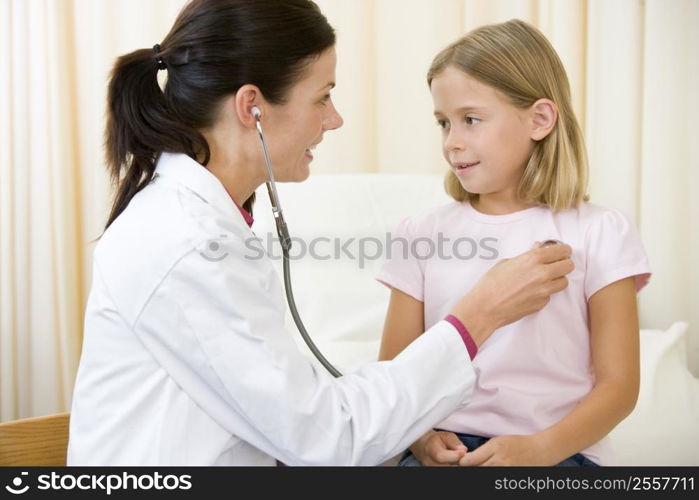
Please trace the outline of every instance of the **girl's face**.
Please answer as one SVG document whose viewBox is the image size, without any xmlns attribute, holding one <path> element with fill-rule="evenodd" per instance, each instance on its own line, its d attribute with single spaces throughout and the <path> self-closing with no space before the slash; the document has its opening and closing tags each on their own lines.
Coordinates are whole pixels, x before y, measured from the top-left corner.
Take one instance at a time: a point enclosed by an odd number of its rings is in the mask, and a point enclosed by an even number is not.
<svg viewBox="0 0 699 500">
<path fill-rule="evenodd" d="M 527 110 L 520 110 L 508 102 L 505 97 L 493 88 L 478 81 L 454 67 L 448 67 L 432 79 L 431 87 L 436 119 L 442 131 L 443 155 L 467 192 L 480 195 L 479 201 L 487 197 L 515 202 L 518 185 L 535 143 L 531 136 L 531 117 Z"/>
<path fill-rule="evenodd" d="M 303 78 L 292 87 L 284 104 L 267 106 L 269 111 L 263 119 L 264 133 L 269 136 L 268 142 L 275 180 L 282 182 L 299 182 L 305 180 L 310 174 L 309 165 L 313 158 L 312 149 L 321 142 L 326 131 L 337 129 L 343 124 L 343 120 L 335 108 L 329 93 L 334 86 L 335 78 L 336 56 L 334 48 L 329 48 L 306 67 Z"/>
</svg>

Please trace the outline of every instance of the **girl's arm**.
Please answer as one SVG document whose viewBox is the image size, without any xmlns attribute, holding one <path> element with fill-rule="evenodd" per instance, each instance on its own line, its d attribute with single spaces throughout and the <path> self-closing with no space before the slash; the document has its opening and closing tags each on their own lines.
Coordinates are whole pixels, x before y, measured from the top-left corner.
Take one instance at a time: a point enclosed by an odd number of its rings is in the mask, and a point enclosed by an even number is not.
<svg viewBox="0 0 699 500">
<path fill-rule="evenodd" d="M 573 411 L 556 424 L 536 434 L 529 436 L 501 436 L 493 439 L 462 459 L 460 465 L 554 465 L 590 446 L 604 437 L 634 409 L 638 395 L 640 375 L 639 360 L 639 329 L 634 278 L 630 277 L 613 283 L 595 293 L 588 302 L 591 337 L 591 353 L 595 376 L 595 386 Z"/>
<path fill-rule="evenodd" d="M 424 332 L 424 308 L 422 302 L 392 287 L 388 311 L 386 317 L 379 355 L 379 360 L 391 360 L 420 335 Z M 457 462 L 466 452 L 466 448 L 455 434 L 430 430 L 410 447 L 411 451 L 423 465 L 451 465 Z"/>
<path fill-rule="evenodd" d="M 631 277 L 616 282 L 595 293 L 588 302 L 591 339 L 591 351 L 595 377 L 595 387 L 568 416 L 541 433 L 541 437 L 550 444 L 551 460 L 557 463 L 597 442 L 605 436 L 634 409 L 638 396 L 640 380 L 640 361 L 639 328 L 636 297 L 635 277 Z"/>
<path fill-rule="evenodd" d="M 424 311 L 422 302 L 399 290 L 392 288 L 390 300 L 386 317 L 379 355 L 379 360 L 391 360 L 424 332 Z"/>
</svg>

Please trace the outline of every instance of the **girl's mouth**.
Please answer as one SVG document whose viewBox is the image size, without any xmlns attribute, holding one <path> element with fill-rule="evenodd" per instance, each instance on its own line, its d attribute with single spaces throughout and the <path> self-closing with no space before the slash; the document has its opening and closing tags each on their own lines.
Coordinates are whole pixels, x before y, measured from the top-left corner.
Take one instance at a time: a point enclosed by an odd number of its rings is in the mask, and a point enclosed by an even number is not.
<svg viewBox="0 0 699 500">
<path fill-rule="evenodd" d="M 480 164 L 480 162 L 474 162 L 470 163 L 462 162 L 458 162 L 453 164 L 454 169 L 458 172 L 459 171 L 464 171 L 474 167 Z"/>
</svg>

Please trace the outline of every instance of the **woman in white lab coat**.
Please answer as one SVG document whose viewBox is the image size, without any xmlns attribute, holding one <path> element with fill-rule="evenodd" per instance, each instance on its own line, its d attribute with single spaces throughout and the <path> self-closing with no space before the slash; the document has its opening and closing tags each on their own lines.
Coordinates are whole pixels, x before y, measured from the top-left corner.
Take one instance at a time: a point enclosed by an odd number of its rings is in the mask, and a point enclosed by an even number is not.
<svg viewBox="0 0 699 500">
<path fill-rule="evenodd" d="M 108 164 L 118 190 L 107 227 L 94 252 L 93 281 L 86 312 L 83 350 L 73 398 L 68 463 L 96 465 L 230 465 L 375 464 L 396 455 L 456 408 L 468 403 L 475 375 L 469 359 L 495 329 L 543 307 L 551 294 L 567 286 L 564 275 L 572 269 L 569 246 L 540 248 L 494 267 L 457 306 L 451 316 L 428 330 L 392 362 L 377 362 L 336 380 L 320 370 L 301 353 L 284 325 L 285 305 L 281 285 L 269 260 L 249 250 L 255 240 L 250 228 L 255 189 L 267 179 L 252 108 L 259 107 L 277 181 L 302 181 L 307 178 L 313 150 L 326 132 L 342 125 L 329 93 L 335 82 L 334 31 L 310 0 L 195 0 L 185 7 L 162 44 L 122 56 L 115 64 L 109 85 L 106 143 Z M 167 82 L 162 91 L 157 81 L 158 70 L 167 70 Z M 448 453 L 458 453 L 437 439 L 432 445 Z"/>
</svg>

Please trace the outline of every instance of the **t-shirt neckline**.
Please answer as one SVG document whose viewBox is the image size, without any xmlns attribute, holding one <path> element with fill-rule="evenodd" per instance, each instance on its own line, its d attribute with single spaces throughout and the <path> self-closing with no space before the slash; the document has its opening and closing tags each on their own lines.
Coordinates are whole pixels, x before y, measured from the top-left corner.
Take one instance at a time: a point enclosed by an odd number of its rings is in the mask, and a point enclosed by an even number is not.
<svg viewBox="0 0 699 500">
<path fill-rule="evenodd" d="M 538 206 L 532 207 L 507 214 L 501 215 L 491 215 L 480 212 L 473 207 L 470 201 L 466 201 L 462 203 L 465 212 L 470 218 L 479 222 L 490 224 L 501 224 L 515 222 L 532 216 L 544 210 L 544 207 Z"/>
</svg>

